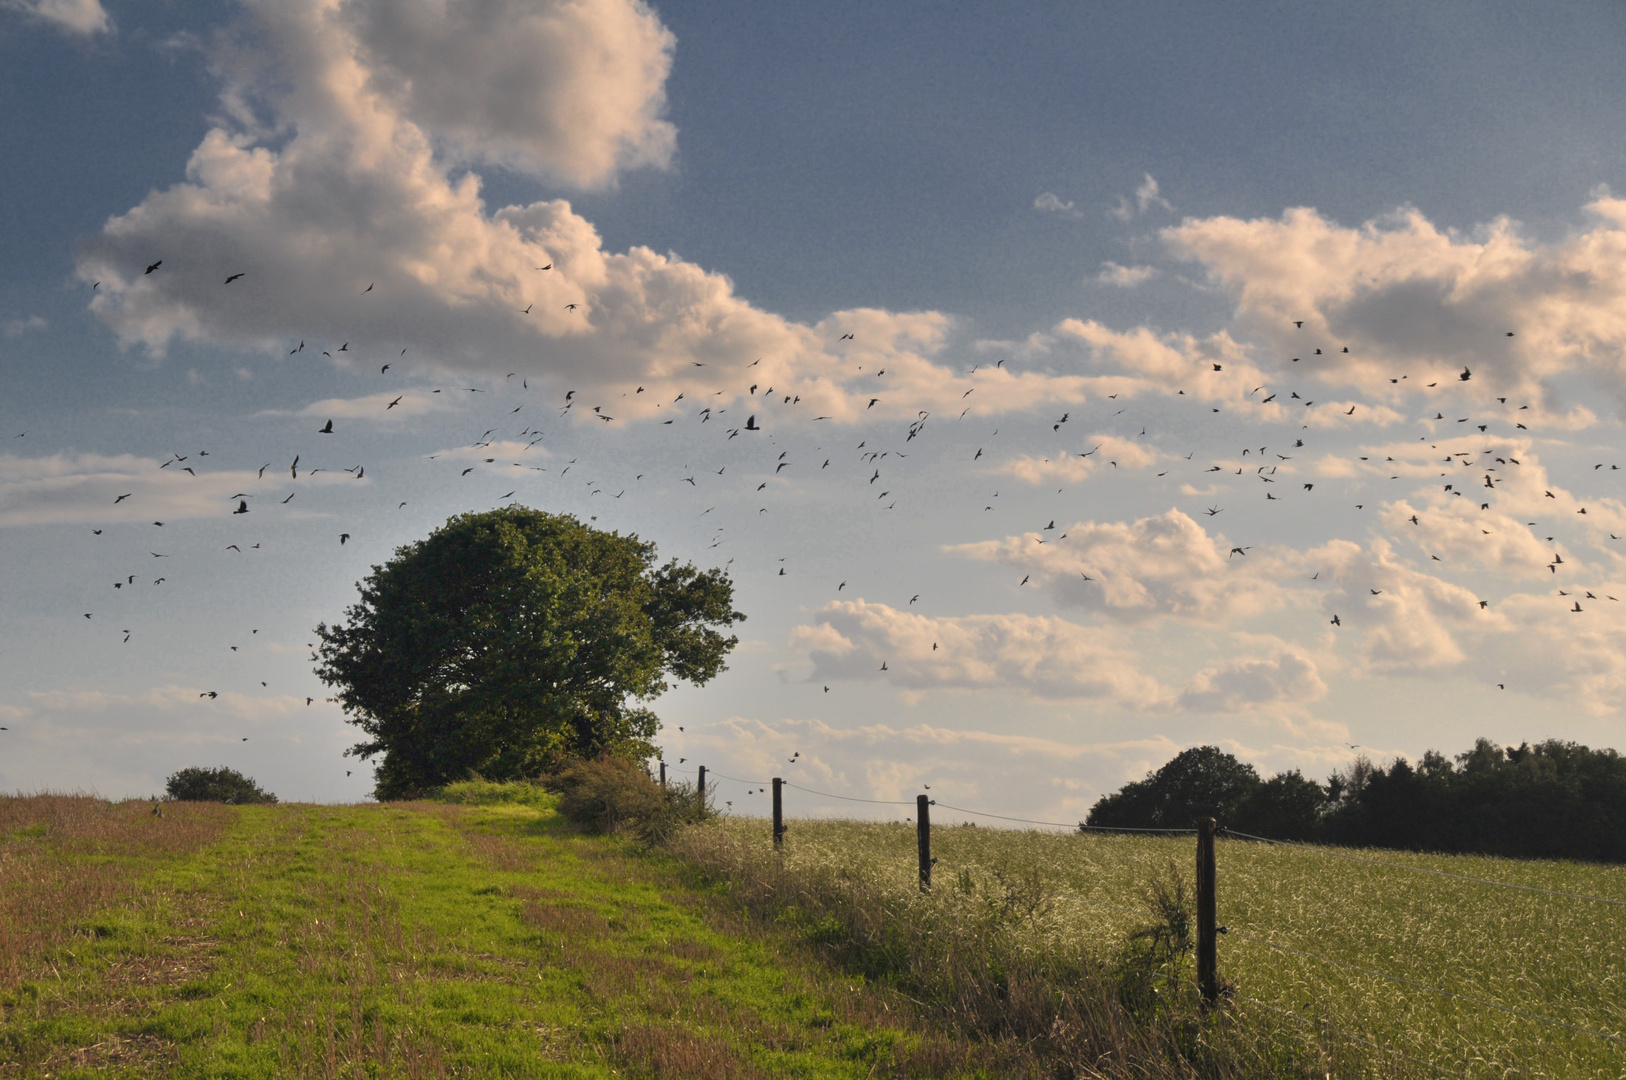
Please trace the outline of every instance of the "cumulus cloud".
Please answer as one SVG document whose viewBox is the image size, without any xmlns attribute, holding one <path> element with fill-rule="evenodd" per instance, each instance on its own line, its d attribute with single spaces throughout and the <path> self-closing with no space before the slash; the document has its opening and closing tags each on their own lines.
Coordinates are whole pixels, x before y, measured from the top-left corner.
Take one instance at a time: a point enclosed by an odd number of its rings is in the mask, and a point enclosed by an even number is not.
<svg viewBox="0 0 1626 1080">
<path fill-rule="evenodd" d="M 1201 264 L 1212 280 L 1237 298 L 1237 329 L 1271 355 L 1299 356 L 1321 347 L 1315 372 L 1324 379 L 1386 394 L 1423 393 L 1429 382 L 1449 381 L 1454 390 L 1485 402 L 1496 395 L 1514 396 L 1543 410 L 1562 411 L 1553 380 L 1566 372 L 1585 372 L 1619 397 L 1626 382 L 1626 201 L 1602 196 L 1587 206 L 1594 223 L 1559 241 L 1543 244 L 1524 238 L 1514 222 L 1502 217 L 1468 234 L 1438 228 L 1415 209 L 1403 209 L 1355 228 L 1342 227 L 1309 208 L 1291 208 L 1278 219 L 1194 218 L 1161 233 L 1166 248 L 1177 257 Z M 1458 379 L 1463 367 L 1472 373 L 1468 382 Z"/>
<path fill-rule="evenodd" d="M 191 466 L 129 455 L 59 454 L 46 457 L 28 457 L 0 454 L 0 527 L 68 523 L 104 524 L 228 516 L 237 507 L 237 492 L 253 494 L 266 488 L 267 479 L 252 471 L 183 471 Z M 302 474 L 298 483 L 321 485 L 356 482 L 342 471 L 317 475 Z M 275 482 L 286 486 L 279 470 L 271 472 Z"/>
<path fill-rule="evenodd" d="M 1233 557 L 1225 539 L 1210 537 L 1198 523 L 1176 508 L 1161 515 L 1125 522 L 1079 522 L 1058 530 L 1053 540 L 1036 533 L 954 546 L 948 550 L 976 559 L 1001 562 L 1025 572 L 1063 604 L 1097 612 L 1127 623 L 1172 616 L 1210 624 L 1253 614 L 1282 605 L 1286 596 L 1270 575 L 1270 558 L 1263 553 Z"/>
<path fill-rule="evenodd" d="M 342 341 L 413 363 L 484 374 L 550 375 L 604 404 L 614 399 L 618 421 L 647 417 L 682 392 L 722 408 L 760 387 L 759 407 L 779 419 L 908 417 L 951 407 L 980 413 L 1083 400 L 1089 380 L 992 368 L 961 376 L 941 362 L 955 326 L 941 313 L 853 310 L 807 326 L 751 307 L 725 277 L 645 247 L 607 252 L 595 228 L 562 199 L 488 210 L 475 172 L 458 172 L 437 147 L 450 144 L 461 155 L 602 180 L 617 168 L 662 157 L 667 129 L 654 119 L 672 42 L 648 9 L 629 0 L 525 5 L 522 17 L 511 0 L 449 5 L 421 1 L 396 6 L 255 0 L 233 46 L 217 52 L 226 115 L 191 154 L 184 182 L 156 192 L 80 244 L 77 274 L 102 285 L 90 305 L 124 343 L 160 354 L 175 340 L 208 341 L 276 354 L 289 338 Z M 573 60 L 553 64 L 563 40 Z"/>
<path fill-rule="evenodd" d="M 582 186 L 602 185 L 629 166 L 668 164 L 675 150 L 676 129 L 662 118 L 675 39 L 651 9 L 637 0 L 462 0 L 349 0 L 333 12 L 352 34 L 368 88 L 395 107 L 406 120 L 453 143 L 464 156 L 549 175 Z"/>
<path fill-rule="evenodd" d="M 19 12 L 48 23 L 65 32 L 89 36 L 111 30 L 111 20 L 99 0 L 2 0 L 0 7 Z"/>
<path fill-rule="evenodd" d="M 1328 692 L 1314 661 L 1302 651 L 1283 646 L 1269 656 L 1232 658 L 1219 665 L 1199 671 L 1179 697 L 1179 705 L 1187 710 L 1231 713 L 1253 710 L 1299 706 L 1320 699 Z"/>
<path fill-rule="evenodd" d="M 1138 710 L 1166 705 L 1170 695 L 1154 679 L 1140 671 L 1138 658 L 1118 633 L 1077 625 L 1060 619 L 1011 614 L 933 618 L 858 600 L 830 604 L 819 610 L 817 624 L 797 628 L 790 641 L 793 648 L 808 652 L 814 665 L 811 681 L 843 679 L 880 680 L 908 690 L 951 689 L 1012 689 L 1051 699 L 1106 699 Z"/>
</svg>

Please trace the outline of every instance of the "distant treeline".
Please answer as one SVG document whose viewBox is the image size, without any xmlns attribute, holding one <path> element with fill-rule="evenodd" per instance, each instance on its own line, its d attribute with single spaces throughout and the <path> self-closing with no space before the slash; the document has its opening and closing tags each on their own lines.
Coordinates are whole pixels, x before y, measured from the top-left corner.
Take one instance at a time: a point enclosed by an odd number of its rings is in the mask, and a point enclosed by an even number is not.
<svg viewBox="0 0 1626 1080">
<path fill-rule="evenodd" d="M 1403 758 L 1381 767 L 1362 757 L 1321 785 L 1295 770 L 1262 779 L 1253 767 L 1211 745 L 1188 749 L 1148 776 L 1100 799 L 1089 812 L 1087 825 L 1185 829 L 1202 817 L 1215 816 L 1223 827 L 1268 838 L 1411 850 L 1626 863 L 1626 759 L 1614 751 L 1555 740 L 1504 748 L 1481 737 L 1472 750 L 1450 759 L 1431 749 L 1415 766 Z"/>
</svg>

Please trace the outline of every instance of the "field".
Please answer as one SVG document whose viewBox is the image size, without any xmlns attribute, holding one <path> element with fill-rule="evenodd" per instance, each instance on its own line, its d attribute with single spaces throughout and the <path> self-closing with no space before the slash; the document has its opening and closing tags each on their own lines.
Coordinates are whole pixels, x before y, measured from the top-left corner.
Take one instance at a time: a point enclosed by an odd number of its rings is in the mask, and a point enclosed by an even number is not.
<svg viewBox="0 0 1626 1080">
<path fill-rule="evenodd" d="M 714 917 L 707 898 L 617 840 L 578 836 L 562 828 L 543 797 L 536 805 L 219 806 L 169 803 L 158 818 L 145 803 L 109 803 L 80 796 L 0 799 L 0 1077 L 568 1077 L 847 1078 L 978 1074 L 977 1053 L 912 1022 L 895 998 L 857 980 L 838 978 Z"/>
<path fill-rule="evenodd" d="M 967 920 L 975 939 L 999 907 L 1018 947 L 1061 958 L 1122 956 L 1128 933 L 1147 924 L 1146 886 L 1191 867 L 1192 840 L 937 827 L 934 896 L 922 900 L 916 887 L 914 830 L 906 825 L 794 820 L 781 858 L 773 856 L 765 821 L 731 818 L 684 832 L 667 855 L 565 829 L 544 794 L 509 789 L 483 804 L 476 786 L 457 803 L 268 807 L 127 803 L 68 796 L 0 797 L 0 1077 L 148 1076 L 225 1077 L 1015 1077 L 1035 1067 L 1016 1040 L 979 1038 L 974 1019 L 867 979 L 830 948 L 832 920 L 799 921 L 746 902 L 747 878 L 765 869 L 779 888 L 799 880 L 845 883 L 881 903 L 864 914 L 933 934 L 944 916 Z M 1102 1065 L 1101 1075 L 1321 1076 L 1303 1062 L 1324 1060 L 1334 1076 L 1622 1077 L 1626 1046 L 1572 1028 L 1615 1033 L 1626 1027 L 1626 906 L 1503 888 L 1295 849 L 1224 840 L 1219 846 L 1220 962 L 1244 1042 L 1265 1037 L 1301 1051 L 1293 1068 L 1186 1070 Z M 1626 902 L 1626 868 L 1368 853 L 1383 861 Z M 1154 1045 L 1131 1031 L 1119 1049 Z"/>
<path fill-rule="evenodd" d="M 1619 905 L 1503 888 L 1337 857 L 1322 850 L 1220 840 L 1218 878 L 1221 976 L 1234 983 L 1240 1008 L 1266 1011 L 1284 1034 L 1300 1029 L 1376 1044 L 1418 1072 L 1477 1077 L 1618 1077 L 1626 1074 L 1626 1044 L 1518 1015 L 1510 1009 L 1617 1036 L 1626 1031 L 1626 867 L 1368 851 L 1346 853 L 1385 862 L 1620 901 Z M 1012 881 L 1036 881 L 1045 895 L 1036 913 L 1039 933 L 1051 947 L 1109 954 L 1149 918 L 1141 896 L 1149 883 L 1175 869 L 1189 881 L 1195 848 L 1192 838 L 1026 832 L 963 826 L 933 829 L 934 889 L 988 892 Z M 915 832 L 909 825 L 797 820 L 790 828 L 783 857 L 787 874 L 830 874 L 881 883 L 899 906 L 917 902 Z M 735 843 L 765 854 L 770 847 L 766 823 L 734 818 L 718 827 Z M 1420 987 L 1352 969 L 1358 967 L 1403 979 Z M 1461 995 L 1446 998 L 1421 985 Z"/>
</svg>

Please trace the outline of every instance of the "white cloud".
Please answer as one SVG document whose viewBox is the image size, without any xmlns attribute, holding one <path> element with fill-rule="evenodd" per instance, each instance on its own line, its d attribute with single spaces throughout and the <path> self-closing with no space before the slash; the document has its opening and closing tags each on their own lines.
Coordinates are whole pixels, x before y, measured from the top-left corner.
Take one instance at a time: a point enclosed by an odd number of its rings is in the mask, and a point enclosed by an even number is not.
<svg viewBox="0 0 1626 1080">
<path fill-rule="evenodd" d="M 463 0 L 351 0 L 321 13 L 323 22 L 339 21 L 354 35 L 355 51 L 370 89 L 400 111 L 402 118 L 453 143 L 465 157 L 492 161 L 586 186 L 605 184 L 622 168 L 668 164 L 675 150 L 676 131 L 662 116 L 675 39 L 650 8 L 638 0 Z"/>
<path fill-rule="evenodd" d="M 1010 564 L 1053 593 L 1058 602 L 1132 622 L 1171 616 L 1211 624 L 1281 606 L 1286 596 L 1273 579 L 1271 556 L 1262 552 L 1233 557 L 1227 541 L 1210 537 L 1201 526 L 1176 508 L 1163 514 L 1126 523 L 1079 522 L 1043 535 L 1035 533 L 955 546 L 947 549 L 973 558 Z"/>
<path fill-rule="evenodd" d="M 842 679 L 880 680 L 905 689 L 1008 689 L 1054 699 L 1106 699 L 1134 709 L 1150 709 L 1166 704 L 1170 696 L 1155 680 L 1139 671 L 1138 656 L 1124 644 L 1121 633 L 1076 625 L 1059 619 L 1012 614 L 933 618 L 859 600 L 828 604 L 818 612 L 818 624 L 796 628 L 791 647 L 809 652 L 813 663 L 812 682 Z"/>
<path fill-rule="evenodd" d="M 443 395 L 428 391 L 411 391 L 398 394 L 388 392 L 347 399 L 324 399 L 313 403 L 298 411 L 297 416 L 313 418 L 361 419 L 383 422 L 455 409 L 455 404 Z"/>
<path fill-rule="evenodd" d="M 80 244 L 78 274 L 102 284 L 90 305 L 124 343 L 162 354 L 174 340 L 205 341 L 273 352 L 295 339 L 351 343 L 351 350 L 427 366 L 487 374 L 550 375 L 549 391 L 579 390 L 587 407 L 613 404 L 617 420 L 648 418 L 682 391 L 717 408 L 748 402 L 767 422 L 872 417 L 917 418 L 920 410 L 986 413 L 1083 400 L 1088 380 L 993 368 L 961 376 L 940 362 L 955 326 L 941 313 L 852 310 L 806 326 L 757 309 L 736 295 L 728 278 L 644 247 L 608 252 L 595 229 L 562 199 L 487 210 L 474 172 L 455 173 L 436 147 L 450 139 L 466 155 L 508 161 L 519 155 L 586 177 L 653 152 L 647 113 L 660 80 L 625 86 L 619 72 L 663 73 L 668 40 L 647 9 L 617 0 L 547 7 L 518 20 L 514 45 L 496 50 L 501 81 L 492 78 L 485 47 L 507 34 L 508 2 L 382 9 L 300 0 L 254 3 L 242 43 L 217 53 L 228 120 L 210 130 L 187 164 L 187 181 L 157 192 Z M 547 71 L 558 35 L 582 27 L 570 50 L 608 55 Z M 613 114 L 580 110 L 587 129 L 535 120 L 574 109 L 583 97 L 605 97 Z M 510 82 L 545 100 L 504 111 Z M 458 81 L 483 84 L 440 99 L 437 88 Z M 771 406 L 747 393 L 752 384 L 776 394 Z M 624 161 L 629 129 L 640 150 Z"/>
<path fill-rule="evenodd" d="M 1171 212 L 1175 209 L 1170 202 L 1161 196 L 1158 182 L 1148 172 L 1136 189 L 1133 202 L 1127 198 L 1120 196 L 1116 207 L 1109 211 L 1110 215 L 1122 221 L 1129 221 L 1138 214 L 1143 214 L 1154 205 Z"/>
<path fill-rule="evenodd" d="M 1235 658 L 1197 673 L 1179 697 L 1179 705 L 1188 710 L 1233 713 L 1263 708 L 1299 706 L 1320 699 L 1328 692 L 1314 661 L 1300 650 L 1284 646 L 1269 656 Z"/>
<path fill-rule="evenodd" d="M 1129 779 L 1135 779 L 1177 754 L 1183 745 L 1160 733 L 1122 741 L 1079 741 L 925 724 L 897 727 L 885 723 L 844 729 L 818 719 L 786 719 L 770 722 L 734 716 L 726 720 L 663 733 L 669 763 L 681 756 L 710 763 L 718 796 L 736 814 L 767 814 L 768 805 L 764 796 L 745 797 L 747 786 L 726 778 L 761 781 L 777 775 L 803 787 L 853 798 L 894 800 L 905 804 L 897 807 L 865 806 L 790 788 L 784 794 L 788 817 L 902 816 L 912 812 L 914 795 L 924 792 L 946 804 L 1066 823 L 1081 821 L 1096 798 Z M 940 806 L 933 809 L 936 821 L 958 821 L 961 816 Z"/>
<path fill-rule="evenodd" d="M 105 524 L 229 516 L 241 500 L 250 503 L 250 514 L 261 508 L 253 499 L 273 484 L 286 490 L 285 464 L 267 470 L 263 478 L 254 471 L 214 471 L 198 466 L 189 474 L 184 469 L 205 464 L 196 456 L 171 464 L 132 455 L 60 454 L 44 457 L 26 457 L 0 454 L 0 527 L 65 523 Z M 355 481 L 339 470 L 314 476 L 302 471 L 299 483 L 323 485 Z M 240 492 L 248 494 L 245 501 L 234 498 Z"/>
<path fill-rule="evenodd" d="M 18 337 L 27 332 L 44 329 L 48 324 L 42 316 L 33 315 L 26 318 L 21 318 L 8 321 L 3 326 L 4 336 L 11 338 Z"/>
<path fill-rule="evenodd" d="M 110 19 L 99 0 L 2 0 L 0 7 L 20 12 L 46 22 L 65 32 L 87 35 L 108 31 L 110 27 Z"/>
<path fill-rule="evenodd" d="M 1084 216 L 1076 210 L 1073 202 L 1069 201 L 1065 202 L 1051 192 L 1044 192 L 1035 198 L 1033 205 L 1037 209 L 1044 212 L 1060 213 L 1064 216 L 1076 218 Z"/>
<path fill-rule="evenodd" d="M 1111 435 L 1095 434 L 1086 440 L 1093 448 L 1076 456 L 1049 458 L 1022 456 L 999 465 L 998 471 L 1030 484 L 1081 481 L 1100 469 L 1117 470 L 1134 470 L 1152 467 L 1165 456 L 1153 446 Z"/>
<path fill-rule="evenodd" d="M 1125 288 L 1133 288 L 1158 276 L 1159 272 L 1156 267 L 1140 265 L 1128 267 L 1109 261 L 1102 264 L 1104 268 L 1095 276 L 1098 283 Z"/>
<path fill-rule="evenodd" d="M 1626 201 L 1601 196 L 1588 206 L 1595 224 L 1547 245 L 1524 239 L 1515 223 L 1502 217 L 1468 235 L 1437 228 L 1415 209 L 1403 209 L 1357 228 L 1342 228 L 1309 208 L 1291 208 L 1278 219 L 1195 218 L 1163 231 L 1164 244 L 1175 256 L 1202 264 L 1213 281 L 1237 297 L 1236 328 L 1270 356 L 1301 356 L 1321 347 L 1314 371 L 1326 380 L 1393 395 L 1428 392 L 1428 382 L 1486 404 L 1497 394 L 1530 404 L 1538 415 L 1563 410 L 1551 380 L 1565 372 L 1584 371 L 1619 398 L 1626 382 Z M 1471 380 L 1458 378 L 1467 367 Z"/>
</svg>

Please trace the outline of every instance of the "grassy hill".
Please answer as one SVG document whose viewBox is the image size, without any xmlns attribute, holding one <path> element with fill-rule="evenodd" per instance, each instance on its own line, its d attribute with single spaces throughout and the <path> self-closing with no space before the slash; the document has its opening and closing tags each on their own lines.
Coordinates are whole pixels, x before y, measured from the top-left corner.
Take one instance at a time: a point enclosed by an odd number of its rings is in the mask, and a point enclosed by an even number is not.
<svg viewBox="0 0 1626 1080">
<path fill-rule="evenodd" d="M 1191 866 L 1189 840 L 1055 835 L 960 827 L 935 830 L 936 888 L 928 898 L 917 891 L 911 827 L 797 820 L 777 857 L 764 822 L 732 818 L 685 832 L 661 855 L 569 829 L 535 788 L 465 785 L 448 801 L 356 806 L 163 804 L 119 803 L 69 796 L 0 797 L 0 1080 L 23 1076 L 348 1077 L 869 1077 L 1450 1075 L 1516 1077 L 1621 1076 L 1626 1046 L 1355 970 L 1360 967 L 1585 1028 L 1617 1033 L 1626 1023 L 1626 907 L 1501 888 L 1295 849 L 1226 842 L 1220 848 L 1221 969 L 1238 995 L 1219 1015 L 1195 1009 L 1187 959 L 1132 933 L 1154 924 L 1145 893 Z M 1626 869 L 1368 853 L 1383 861 L 1626 901 Z"/>
<path fill-rule="evenodd" d="M 114 804 L 79 796 L 0 799 L 0 1077 L 149 1076 L 228 1077 L 847 1077 L 974 1074 L 977 1052 L 908 1019 L 896 999 L 855 979 L 834 977 L 724 918 L 660 861 L 636 856 L 616 840 L 579 836 L 562 827 L 543 796 L 535 804 L 228 807 L 204 804 Z"/>
</svg>

